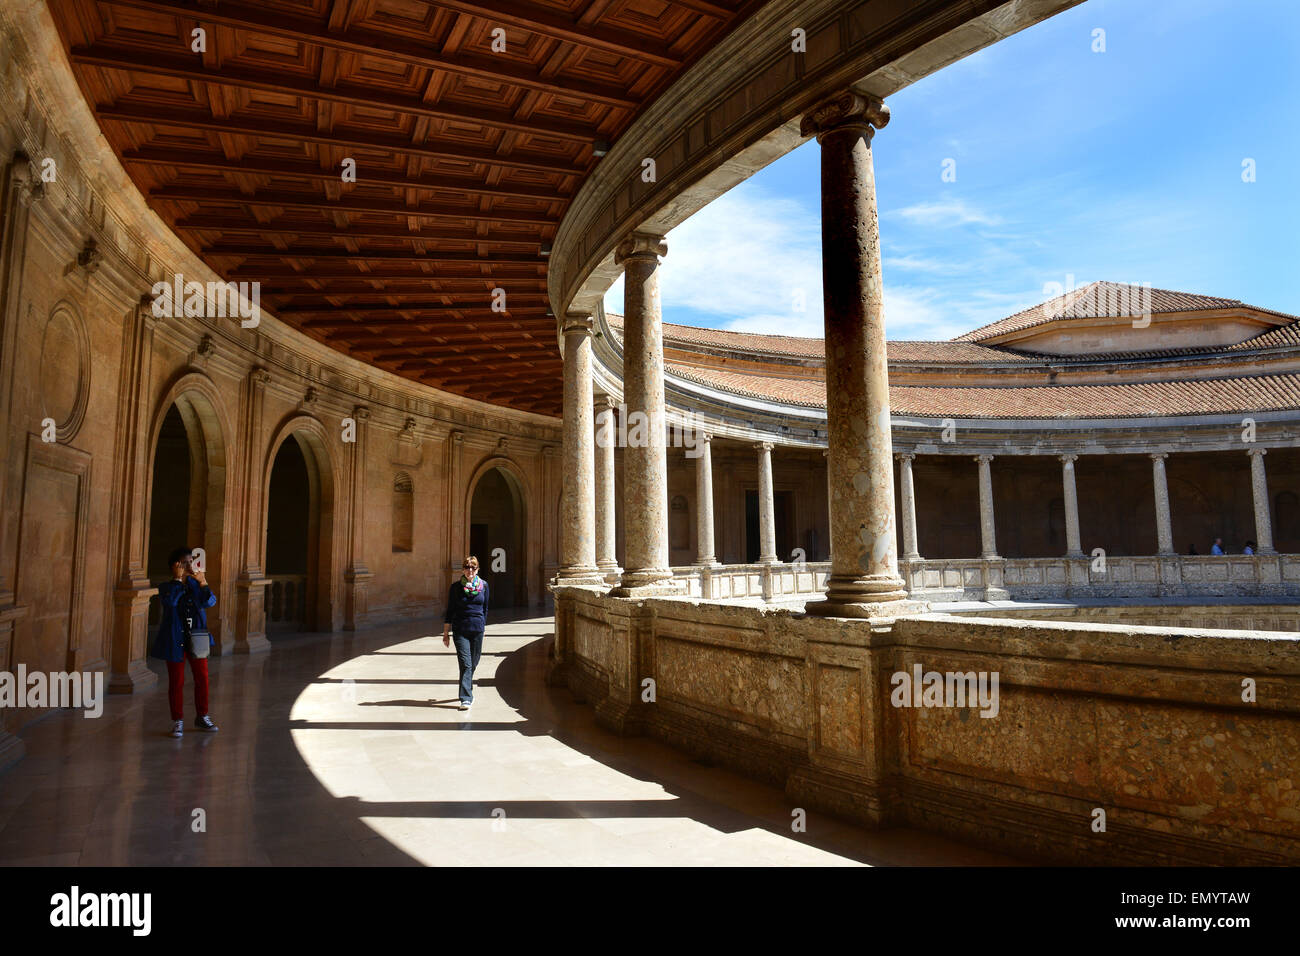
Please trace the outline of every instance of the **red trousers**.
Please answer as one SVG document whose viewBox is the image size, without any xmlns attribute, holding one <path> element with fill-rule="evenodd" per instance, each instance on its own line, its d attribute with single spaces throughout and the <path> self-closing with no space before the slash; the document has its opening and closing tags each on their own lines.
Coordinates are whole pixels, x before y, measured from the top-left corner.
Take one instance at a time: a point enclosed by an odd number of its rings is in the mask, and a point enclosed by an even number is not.
<svg viewBox="0 0 1300 956">
<path fill-rule="evenodd" d="M 196 658 L 187 651 L 186 656 L 190 663 L 195 685 L 196 717 L 202 717 L 208 714 L 209 702 L 209 689 L 208 660 L 204 658 Z M 184 662 L 175 662 L 167 661 L 169 682 L 168 695 L 172 721 L 183 720 L 184 679 L 185 681 Z"/>
</svg>

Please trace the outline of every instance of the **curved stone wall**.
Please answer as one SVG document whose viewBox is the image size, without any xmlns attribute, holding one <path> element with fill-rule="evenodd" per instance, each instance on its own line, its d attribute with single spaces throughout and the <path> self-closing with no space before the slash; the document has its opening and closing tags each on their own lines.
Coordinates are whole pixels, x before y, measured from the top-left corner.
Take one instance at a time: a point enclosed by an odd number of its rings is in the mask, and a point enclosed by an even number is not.
<svg viewBox="0 0 1300 956">
<path fill-rule="evenodd" d="M 43 2 L 23 0 L 0 9 L 0 353 L 3 530 L 0 534 L 0 669 L 110 669 L 112 690 L 129 692 L 154 682 L 146 663 L 150 583 L 147 562 L 155 452 L 166 411 L 176 405 L 191 437 L 191 464 L 204 479 L 191 487 L 191 528 L 199 528 L 210 576 L 218 601 L 210 622 L 224 654 L 267 648 L 265 547 L 270 472 L 277 448 L 292 435 L 308 456 L 322 542 L 313 542 L 321 626 L 354 628 L 396 617 L 435 614 L 471 540 L 466 494 L 470 477 L 490 464 L 509 469 L 527 491 L 527 526 L 506 549 L 512 572 L 525 578 L 528 602 L 542 605 L 557 558 L 557 514 L 544 503 L 558 498 L 560 421 L 479 403 L 399 378 L 310 340 L 266 314 L 248 329 L 236 318 L 155 314 L 150 290 L 177 275 L 205 284 L 218 278 L 153 215 L 114 157 L 76 85 Z M 392 527 L 394 483 L 400 473 L 412 495 L 410 547 L 396 547 Z M 15 714 L 7 709 L 1 733 L 14 730 Z"/>
</svg>

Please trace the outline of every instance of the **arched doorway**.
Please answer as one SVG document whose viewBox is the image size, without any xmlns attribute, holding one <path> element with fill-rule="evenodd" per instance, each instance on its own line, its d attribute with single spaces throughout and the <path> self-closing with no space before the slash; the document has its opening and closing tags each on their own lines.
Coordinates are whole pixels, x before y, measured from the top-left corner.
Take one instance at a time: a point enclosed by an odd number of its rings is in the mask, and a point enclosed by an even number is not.
<svg viewBox="0 0 1300 956">
<path fill-rule="evenodd" d="M 267 480 L 265 538 L 265 573 L 270 582 L 265 593 L 265 615 L 267 636 L 300 631 L 329 631 L 334 629 L 333 530 L 334 504 L 334 480 L 323 441 L 312 431 L 297 428 L 284 436 L 274 450 Z"/>
<path fill-rule="evenodd" d="M 202 548 L 209 586 L 220 596 L 223 576 L 222 561 L 225 525 L 226 463 L 222 427 L 209 397 L 192 389 L 180 392 L 168 405 L 155 432 L 149 496 L 149 520 L 146 550 L 146 574 L 152 583 L 158 584 L 170 578 L 167 556 L 177 547 Z M 208 626 L 219 644 L 227 639 L 223 627 L 227 611 L 221 602 L 208 617 Z M 151 632 L 160 619 L 161 609 L 156 594 L 150 601 L 149 621 Z"/>
<path fill-rule="evenodd" d="M 508 471 L 498 466 L 485 471 L 474 486 L 469 513 L 469 532 L 470 552 L 479 558 L 481 573 L 489 583 L 492 609 L 527 606 L 527 552 L 525 499 L 517 478 Z M 453 556 L 457 564 L 462 556 Z"/>
</svg>

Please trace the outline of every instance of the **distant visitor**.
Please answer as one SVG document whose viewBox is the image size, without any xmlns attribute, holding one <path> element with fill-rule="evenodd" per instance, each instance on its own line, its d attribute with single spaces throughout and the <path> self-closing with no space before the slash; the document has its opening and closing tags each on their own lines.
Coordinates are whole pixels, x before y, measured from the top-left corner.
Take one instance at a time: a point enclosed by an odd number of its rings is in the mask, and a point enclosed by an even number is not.
<svg viewBox="0 0 1300 956">
<path fill-rule="evenodd" d="M 464 560 L 462 576 L 450 587 L 444 618 L 443 646 L 449 646 L 454 636 L 460 673 L 459 688 L 459 710 L 469 710 L 473 700 L 473 675 L 480 658 L 489 600 L 489 589 L 486 581 L 478 576 L 479 564 L 477 557 L 470 555 Z"/>
</svg>

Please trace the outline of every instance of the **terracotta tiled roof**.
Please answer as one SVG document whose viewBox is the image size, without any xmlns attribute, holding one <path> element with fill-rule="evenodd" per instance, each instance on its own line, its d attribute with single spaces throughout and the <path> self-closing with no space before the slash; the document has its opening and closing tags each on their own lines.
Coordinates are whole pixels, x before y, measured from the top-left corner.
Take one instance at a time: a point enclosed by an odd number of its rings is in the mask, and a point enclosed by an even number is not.
<svg viewBox="0 0 1300 956">
<path fill-rule="evenodd" d="M 824 339 L 818 338 L 737 332 L 663 323 L 665 345 L 680 344 L 722 349 L 738 352 L 772 354 L 819 360 L 824 360 Z M 887 342 L 888 359 L 893 362 L 912 362 L 929 364 L 1036 363 L 1041 361 L 1038 357 L 1025 355 L 1005 349 L 958 341 L 914 341 L 896 340 Z M 623 316 L 607 313 L 606 320 L 612 331 L 621 338 L 623 330 Z"/>
<path fill-rule="evenodd" d="M 738 351 L 763 352 L 814 358 L 824 358 L 824 339 L 817 338 L 762 334 L 743 333 L 664 323 L 663 327 L 665 342 L 673 341 Z M 606 320 L 611 329 L 621 335 L 623 328 L 623 319 L 622 315 L 606 314 Z"/>
<path fill-rule="evenodd" d="M 1066 356 L 982 344 L 972 340 L 981 330 L 947 341 L 892 340 L 886 343 L 890 363 L 911 363 L 933 365 L 1059 365 L 1117 361 L 1129 361 L 1300 347 L 1300 318 L 1293 317 L 1293 322 L 1264 331 L 1240 343 L 1230 345 L 1196 346 L 1159 350 L 1094 353 Z M 821 338 L 799 337 L 735 332 L 664 323 L 665 344 L 693 345 L 759 354 L 772 354 L 819 360 L 824 358 L 824 342 Z M 1209 308 L 1206 302 L 1228 303 L 1236 307 L 1243 307 L 1239 301 L 1174 293 L 1167 293 L 1182 300 L 1199 302 L 1198 308 Z M 615 335 L 622 340 L 623 316 L 607 315 L 606 319 Z M 1172 299 L 1158 299 L 1156 294 L 1165 290 L 1153 290 L 1153 311 L 1157 302 L 1172 303 Z M 1287 314 L 1265 309 L 1256 310 L 1283 317 Z M 1000 321 L 1010 322 L 1015 316 Z M 1002 323 L 993 323 L 987 330 Z"/>
<path fill-rule="evenodd" d="M 1222 309 L 1248 309 L 1293 319 L 1297 317 L 1274 311 L 1247 305 L 1238 300 L 1192 294 L 1160 289 L 1147 289 L 1122 283 L 1094 282 L 957 337 L 955 341 L 979 342 L 1045 324 L 1059 319 L 1125 317 L 1143 313 L 1148 306 L 1152 314 Z"/>
<path fill-rule="evenodd" d="M 1281 374 L 1208 380 L 1095 385 L 968 387 L 890 385 L 890 400 L 892 413 L 934 417 L 1009 419 L 1157 417 L 1300 409 L 1300 374 Z M 668 371 L 683 378 L 747 396 L 808 407 L 825 407 L 825 387 L 822 381 L 789 379 L 710 369 L 705 377 L 698 369 L 669 364 Z"/>
</svg>

